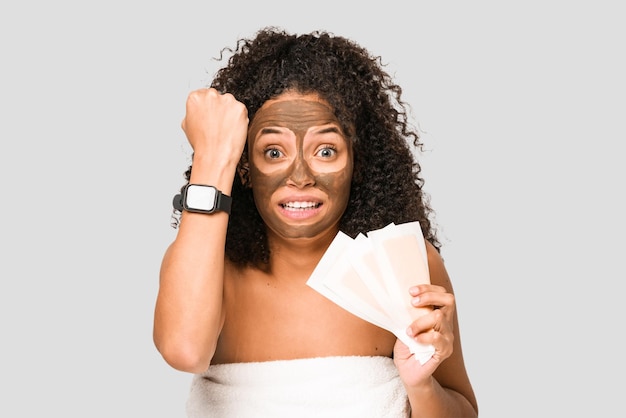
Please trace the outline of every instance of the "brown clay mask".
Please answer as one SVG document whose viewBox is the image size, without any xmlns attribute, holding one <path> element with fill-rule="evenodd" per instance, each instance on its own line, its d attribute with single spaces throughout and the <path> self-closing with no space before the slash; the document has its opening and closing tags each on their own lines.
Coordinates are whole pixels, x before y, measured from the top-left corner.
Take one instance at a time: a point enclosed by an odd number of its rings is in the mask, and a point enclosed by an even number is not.
<svg viewBox="0 0 626 418">
<path fill-rule="evenodd" d="M 256 114 L 249 127 L 248 135 L 250 158 L 250 179 L 259 212 L 271 229 L 288 220 L 298 220 L 300 224 L 310 221 L 326 227 L 338 222 L 347 205 L 353 168 L 351 144 L 346 138 L 331 107 L 314 96 L 291 95 L 266 103 Z"/>
</svg>

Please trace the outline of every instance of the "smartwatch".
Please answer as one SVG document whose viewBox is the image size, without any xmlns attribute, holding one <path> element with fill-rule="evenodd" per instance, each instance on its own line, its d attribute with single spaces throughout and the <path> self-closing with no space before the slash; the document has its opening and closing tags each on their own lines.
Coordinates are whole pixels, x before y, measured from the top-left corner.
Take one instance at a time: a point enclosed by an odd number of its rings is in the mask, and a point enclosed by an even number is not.
<svg viewBox="0 0 626 418">
<path fill-rule="evenodd" d="M 197 213 L 210 214 L 218 211 L 222 211 L 230 214 L 232 201 L 232 197 L 224 194 L 213 186 L 197 184 L 187 184 L 183 189 L 182 193 L 175 196 L 173 202 L 174 208 L 180 211 L 185 210 Z"/>
</svg>

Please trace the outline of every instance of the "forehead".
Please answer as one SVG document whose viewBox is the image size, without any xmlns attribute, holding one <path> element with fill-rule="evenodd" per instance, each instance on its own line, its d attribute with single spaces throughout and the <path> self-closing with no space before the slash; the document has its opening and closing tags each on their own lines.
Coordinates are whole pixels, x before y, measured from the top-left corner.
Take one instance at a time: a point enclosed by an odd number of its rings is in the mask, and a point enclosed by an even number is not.
<svg viewBox="0 0 626 418">
<path fill-rule="evenodd" d="M 314 125 L 319 125 L 338 122 L 330 105 L 315 94 L 285 93 L 278 97 L 267 101 L 263 105 L 256 113 L 250 125 L 250 130 L 254 131 L 262 127 L 273 125 L 280 126 L 303 127 Z"/>
<path fill-rule="evenodd" d="M 266 101 L 259 110 L 266 108 L 274 104 L 287 101 L 298 101 L 300 100 L 312 102 L 318 102 L 324 104 L 330 108 L 327 102 L 321 98 L 318 94 L 314 93 L 302 93 L 295 91 L 286 91 L 275 97 Z"/>
</svg>

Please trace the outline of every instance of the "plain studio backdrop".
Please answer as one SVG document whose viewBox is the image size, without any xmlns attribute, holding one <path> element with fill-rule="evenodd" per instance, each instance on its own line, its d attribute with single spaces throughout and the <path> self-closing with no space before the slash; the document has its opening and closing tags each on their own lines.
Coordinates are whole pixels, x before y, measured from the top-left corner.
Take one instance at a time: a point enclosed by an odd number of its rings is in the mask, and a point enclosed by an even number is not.
<svg viewBox="0 0 626 418">
<path fill-rule="evenodd" d="M 5 2 L 0 8 L 0 71 L 2 205 L 0 306 L 2 395 L 1 417 L 182 417 L 191 376 L 167 367 L 152 343 L 152 320 L 161 256 L 176 234 L 170 226 L 171 200 L 182 184 L 191 153 L 180 126 L 188 91 L 206 86 L 222 63 L 213 60 L 224 46 L 234 47 L 238 38 L 252 36 L 260 27 L 276 25 L 298 34 L 320 28 L 355 40 L 380 57 L 403 90 L 427 150 L 419 156 L 444 243 L 442 251 L 456 290 L 465 361 L 484 417 L 618 416 L 623 388 L 615 385 L 625 373 L 620 328 L 624 240 L 623 155 L 626 85 L 624 14 L 616 1 L 536 1 L 510 2 L 481 0 L 472 2 L 233 2 L 65 1 Z"/>
</svg>

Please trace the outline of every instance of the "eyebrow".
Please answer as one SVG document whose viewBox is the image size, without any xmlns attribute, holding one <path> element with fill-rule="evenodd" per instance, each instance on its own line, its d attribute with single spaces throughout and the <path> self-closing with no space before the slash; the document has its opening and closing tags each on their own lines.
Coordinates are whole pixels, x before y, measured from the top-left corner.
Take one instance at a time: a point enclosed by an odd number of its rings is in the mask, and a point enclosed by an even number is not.
<svg viewBox="0 0 626 418">
<path fill-rule="evenodd" d="M 339 128 L 335 125 L 334 125 L 324 128 L 317 132 L 321 134 L 330 133 L 341 133 Z"/>
<path fill-rule="evenodd" d="M 261 128 L 261 129 L 257 135 L 268 134 L 279 134 L 283 132 L 282 130 L 276 128 L 268 127 L 264 127 L 266 128 Z"/>
</svg>

